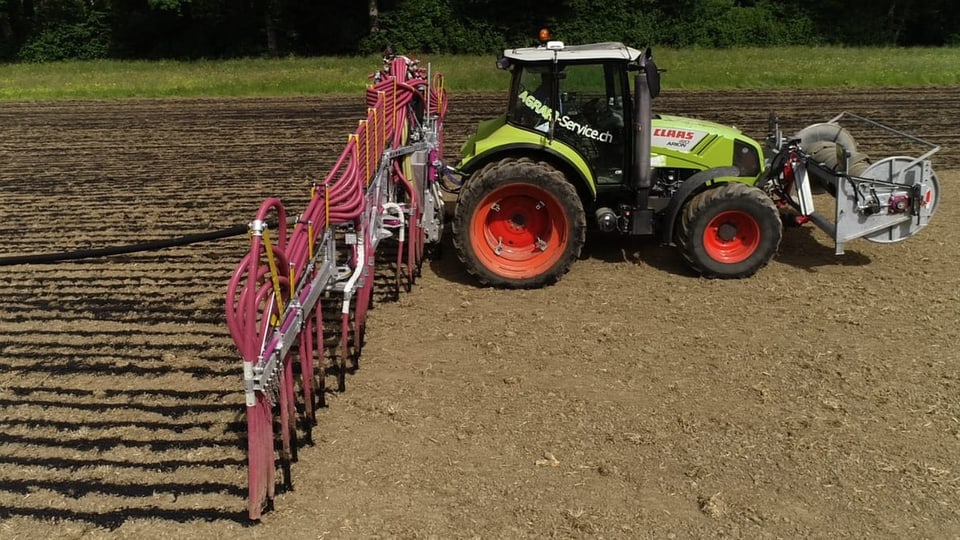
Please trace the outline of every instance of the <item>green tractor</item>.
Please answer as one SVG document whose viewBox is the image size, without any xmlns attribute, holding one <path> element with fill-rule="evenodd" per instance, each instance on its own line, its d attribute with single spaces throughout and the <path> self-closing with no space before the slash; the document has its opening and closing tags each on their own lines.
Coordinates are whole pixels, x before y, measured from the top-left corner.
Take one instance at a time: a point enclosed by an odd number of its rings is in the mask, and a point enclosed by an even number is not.
<svg viewBox="0 0 960 540">
<path fill-rule="evenodd" d="M 462 148 L 463 157 L 457 168 L 464 176 L 452 227 L 454 247 L 469 273 L 486 285 L 514 288 L 540 287 L 554 282 L 567 272 L 584 245 L 588 226 L 608 234 L 655 235 L 662 243 L 676 245 L 694 270 L 707 277 L 734 278 L 748 277 L 767 264 L 778 249 L 782 233 L 780 214 L 772 199 L 756 185 L 764 168 L 763 147 L 734 128 L 700 120 L 652 113 L 651 102 L 659 93 L 660 75 L 649 50 L 641 51 L 616 42 L 567 46 L 556 40 L 539 46 L 506 50 L 496 65 L 513 71 L 506 114 L 481 123 Z"/>
</svg>

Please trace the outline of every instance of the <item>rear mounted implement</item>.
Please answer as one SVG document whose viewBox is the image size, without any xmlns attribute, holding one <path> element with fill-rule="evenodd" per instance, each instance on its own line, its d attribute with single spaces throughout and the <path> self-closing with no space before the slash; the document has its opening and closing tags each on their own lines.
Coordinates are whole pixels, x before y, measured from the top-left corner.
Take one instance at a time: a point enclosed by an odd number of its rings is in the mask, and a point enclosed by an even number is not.
<svg viewBox="0 0 960 540">
<path fill-rule="evenodd" d="M 811 222 L 829 235 L 835 243 L 837 255 L 843 254 L 847 242 L 860 238 L 879 243 L 892 243 L 908 239 L 926 226 L 936 210 L 940 195 L 939 183 L 929 159 L 940 149 L 937 145 L 866 118 L 848 112 L 844 112 L 825 123 L 808 126 L 789 140 L 782 138 L 775 115 L 771 116 L 771 145 L 776 152 L 761 183 L 771 196 L 780 206 L 792 209 L 798 223 Z M 910 142 L 924 150 L 918 157 L 895 156 L 873 161 L 859 149 L 851 133 L 839 122 L 843 119 L 851 120 L 858 124 Z M 825 192 L 835 197 L 826 214 L 816 211 L 814 193 Z"/>
</svg>

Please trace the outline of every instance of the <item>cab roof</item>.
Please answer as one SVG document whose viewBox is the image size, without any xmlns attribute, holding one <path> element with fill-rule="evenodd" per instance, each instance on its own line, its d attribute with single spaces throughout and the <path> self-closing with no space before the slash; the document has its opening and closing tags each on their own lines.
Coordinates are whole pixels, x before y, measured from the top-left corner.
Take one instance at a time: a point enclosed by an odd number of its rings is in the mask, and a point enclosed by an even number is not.
<svg viewBox="0 0 960 540">
<path fill-rule="evenodd" d="M 639 50 L 627 46 L 619 42 L 604 42 L 600 43 L 565 46 L 561 49 L 555 50 L 549 49 L 545 46 L 505 49 L 503 56 L 513 62 L 521 63 L 552 62 L 556 56 L 558 62 L 569 62 L 599 60 L 619 60 L 627 62 L 637 61 L 643 53 Z"/>
</svg>

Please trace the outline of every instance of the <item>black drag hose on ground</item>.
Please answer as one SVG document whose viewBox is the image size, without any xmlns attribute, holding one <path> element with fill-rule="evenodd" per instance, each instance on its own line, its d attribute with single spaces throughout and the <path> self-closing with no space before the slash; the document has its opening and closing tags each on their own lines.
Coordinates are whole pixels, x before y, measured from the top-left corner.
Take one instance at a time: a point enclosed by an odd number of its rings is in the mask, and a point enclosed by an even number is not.
<svg viewBox="0 0 960 540">
<path fill-rule="evenodd" d="M 139 252 L 152 251 L 174 247 L 186 246 L 197 243 L 242 235 L 248 233 L 248 225 L 239 225 L 225 229 L 167 239 L 120 246 L 77 250 L 73 251 L 4 257 L 0 257 L 0 266 L 9 266 L 25 264 L 47 264 L 65 261 L 112 256 Z"/>
</svg>

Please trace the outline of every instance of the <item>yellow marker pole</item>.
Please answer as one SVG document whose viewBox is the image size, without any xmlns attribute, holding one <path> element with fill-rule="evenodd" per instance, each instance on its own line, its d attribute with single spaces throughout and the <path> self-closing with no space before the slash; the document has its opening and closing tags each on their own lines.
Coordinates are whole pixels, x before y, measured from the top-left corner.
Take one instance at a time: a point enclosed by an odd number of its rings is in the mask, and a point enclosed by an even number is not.
<svg viewBox="0 0 960 540">
<path fill-rule="evenodd" d="M 262 234 L 268 260 L 268 264 L 271 272 L 271 278 L 279 314 L 282 313 L 284 309 L 278 272 L 278 269 L 269 236 L 269 231 L 265 228 Z"/>
<path fill-rule="evenodd" d="M 290 262 L 288 265 L 288 281 L 289 297 L 291 300 L 294 298 L 295 288 L 295 268 L 294 263 Z"/>
<path fill-rule="evenodd" d="M 366 166 L 365 180 L 365 184 L 369 185 L 371 180 L 372 172 L 371 173 L 372 165 L 370 159 L 371 150 L 370 149 L 370 126 L 368 121 L 366 127 L 364 131 L 365 139 L 365 153 L 364 157 Z"/>
<path fill-rule="evenodd" d="M 357 147 L 359 143 L 358 139 L 356 134 L 352 134 L 350 137 L 353 142 L 354 142 L 353 149 L 352 159 L 354 163 L 359 162 L 359 152 Z"/>
<path fill-rule="evenodd" d="M 329 228 L 330 222 L 330 188 L 329 184 L 325 184 L 325 229 Z"/>
<path fill-rule="evenodd" d="M 378 121 L 379 117 L 378 110 L 375 108 L 371 108 L 369 110 L 373 121 L 374 133 L 373 132 L 374 140 L 374 151 L 378 154 L 382 151 L 380 146 Z"/>
<path fill-rule="evenodd" d="M 383 109 L 383 115 L 381 127 L 381 140 L 385 148 L 386 145 L 387 125 L 387 119 L 389 115 L 387 110 L 386 97 L 386 93 L 382 91 L 378 91 L 378 101 Z"/>
<path fill-rule="evenodd" d="M 315 239 L 314 234 L 314 229 L 312 220 L 308 222 L 307 226 L 308 236 L 308 259 L 313 261 L 314 255 L 314 243 Z"/>
<path fill-rule="evenodd" d="M 363 173 L 366 180 L 369 176 L 369 122 L 365 119 L 360 121 L 362 129 L 359 130 L 363 137 L 364 146 L 363 163 Z"/>
</svg>

